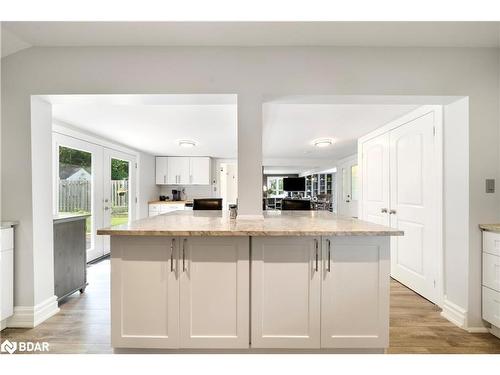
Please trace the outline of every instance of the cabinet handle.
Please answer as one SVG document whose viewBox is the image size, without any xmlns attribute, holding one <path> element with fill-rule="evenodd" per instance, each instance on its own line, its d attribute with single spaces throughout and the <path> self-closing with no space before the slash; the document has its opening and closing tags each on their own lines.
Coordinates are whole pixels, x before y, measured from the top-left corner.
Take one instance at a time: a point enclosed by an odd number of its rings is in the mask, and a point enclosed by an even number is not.
<svg viewBox="0 0 500 375">
<path fill-rule="evenodd" d="M 388 211 L 388 209 L 386 208 L 381 208 L 381 213 L 387 213 Z"/>
<path fill-rule="evenodd" d="M 164 175 L 164 179 L 163 180 L 165 185 L 166 181 L 166 175 Z"/>
<path fill-rule="evenodd" d="M 171 266 L 170 268 L 171 272 L 174 272 L 174 264 L 173 266 L 174 261 L 173 257 L 175 242 L 175 237 L 171 242 L 171 254 L 170 258 Z"/>
<path fill-rule="evenodd" d="M 185 263 L 185 247 L 187 240 L 188 239 L 184 239 L 183 242 L 182 260 L 183 266 L 183 272 L 187 271 L 186 270 Z"/>
<path fill-rule="evenodd" d="M 328 238 L 326 241 L 328 246 L 328 262 L 327 271 L 330 272 L 331 272 L 331 242 Z"/>
<path fill-rule="evenodd" d="M 393 215 L 391 214 L 396 214 L 397 213 L 396 210 L 392 209 L 389 211 L 389 214 Z"/>
<path fill-rule="evenodd" d="M 314 239 L 315 243 L 315 270 L 317 273 L 319 269 L 318 266 L 319 259 L 318 248 L 318 240 L 316 239 Z"/>
</svg>

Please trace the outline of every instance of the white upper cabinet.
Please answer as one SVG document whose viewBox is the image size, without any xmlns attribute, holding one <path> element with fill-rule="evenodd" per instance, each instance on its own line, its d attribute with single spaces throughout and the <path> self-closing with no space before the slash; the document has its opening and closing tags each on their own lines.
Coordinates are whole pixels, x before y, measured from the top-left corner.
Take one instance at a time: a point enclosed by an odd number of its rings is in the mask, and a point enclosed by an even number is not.
<svg viewBox="0 0 500 375">
<path fill-rule="evenodd" d="M 168 157 L 167 170 L 167 184 L 172 185 L 184 185 L 189 184 L 189 172 L 190 158 L 186 157 Z"/>
<path fill-rule="evenodd" d="M 167 184 L 167 157 L 156 157 L 156 184 L 158 185 L 162 185 Z"/>
<path fill-rule="evenodd" d="M 158 156 L 156 159 L 156 185 L 210 185 L 210 157 L 164 157 Z"/>
<path fill-rule="evenodd" d="M 196 185 L 210 185 L 210 158 L 206 157 L 190 157 L 190 178 L 189 183 Z"/>
</svg>

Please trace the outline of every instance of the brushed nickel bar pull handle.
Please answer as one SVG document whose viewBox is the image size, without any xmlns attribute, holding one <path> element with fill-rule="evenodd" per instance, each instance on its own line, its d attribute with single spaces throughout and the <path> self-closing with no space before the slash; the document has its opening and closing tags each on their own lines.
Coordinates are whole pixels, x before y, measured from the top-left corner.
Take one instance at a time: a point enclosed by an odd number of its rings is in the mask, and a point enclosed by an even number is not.
<svg viewBox="0 0 500 375">
<path fill-rule="evenodd" d="M 387 213 L 388 211 L 388 209 L 386 208 L 381 208 L 381 213 Z"/>
<path fill-rule="evenodd" d="M 171 254 L 170 258 L 171 266 L 170 268 L 171 272 L 174 272 L 174 261 L 173 256 L 175 243 L 175 239 L 174 237 L 171 241 Z"/>
<path fill-rule="evenodd" d="M 331 242 L 328 238 L 327 240 L 328 248 L 328 262 L 327 271 L 330 272 L 331 272 Z"/>
<path fill-rule="evenodd" d="M 318 248 L 318 241 L 317 239 L 313 240 L 315 241 L 315 270 L 317 273 L 319 269 L 318 266 L 319 259 Z"/>
<path fill-rule="evenodd" d="M 183 247 L 182 258 L 183 268 L 183 272 L 187 271 L 186 270 L 185 263 L 185 246 L 187 241 L 186 237 L 183 241 Z"/>
</svg>

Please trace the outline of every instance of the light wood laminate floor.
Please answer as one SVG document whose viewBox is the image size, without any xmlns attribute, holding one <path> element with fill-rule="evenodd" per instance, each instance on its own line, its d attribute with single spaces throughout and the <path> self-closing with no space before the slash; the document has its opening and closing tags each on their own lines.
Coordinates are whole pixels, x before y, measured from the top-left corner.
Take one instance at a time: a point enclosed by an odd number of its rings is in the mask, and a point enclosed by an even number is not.
<svg viewBox="0 0 500 375">
<path fill-rule="evenodd" d="M 73 294 L 61 307 L 60 313 L 33 329 L 6 329 L 0 333 L 1 341 L 8 339 L 15 341 L 46 341 L 50 343 L 50 353 L 112 353 L 110 342 L 110 287 L 109 283 L 110 261 L 106 260 L 89 267 L 88 272 L 89 286 L 84 294 Z M 500 339 L 486 333 L 469 333 L 455 326 L 440 316 L 440 310 L 434 305 L 396 281 L 391 280 L 390 345 L 387 353 L 500 353 Z"/>
</svg>

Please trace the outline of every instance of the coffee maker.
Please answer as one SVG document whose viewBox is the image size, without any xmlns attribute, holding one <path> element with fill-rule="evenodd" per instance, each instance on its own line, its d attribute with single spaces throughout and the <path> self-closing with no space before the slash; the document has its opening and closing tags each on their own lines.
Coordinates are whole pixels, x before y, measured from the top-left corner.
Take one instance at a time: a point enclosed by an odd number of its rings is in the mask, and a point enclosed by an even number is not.
<svg viewBox="0 0 500 375">
<path fill-rule="evenodd" d="M 180 201 L 182 199 L 181 196 L 181 190 L 172 190 L 172 200 L 175 201 Z"/>
</svg>

